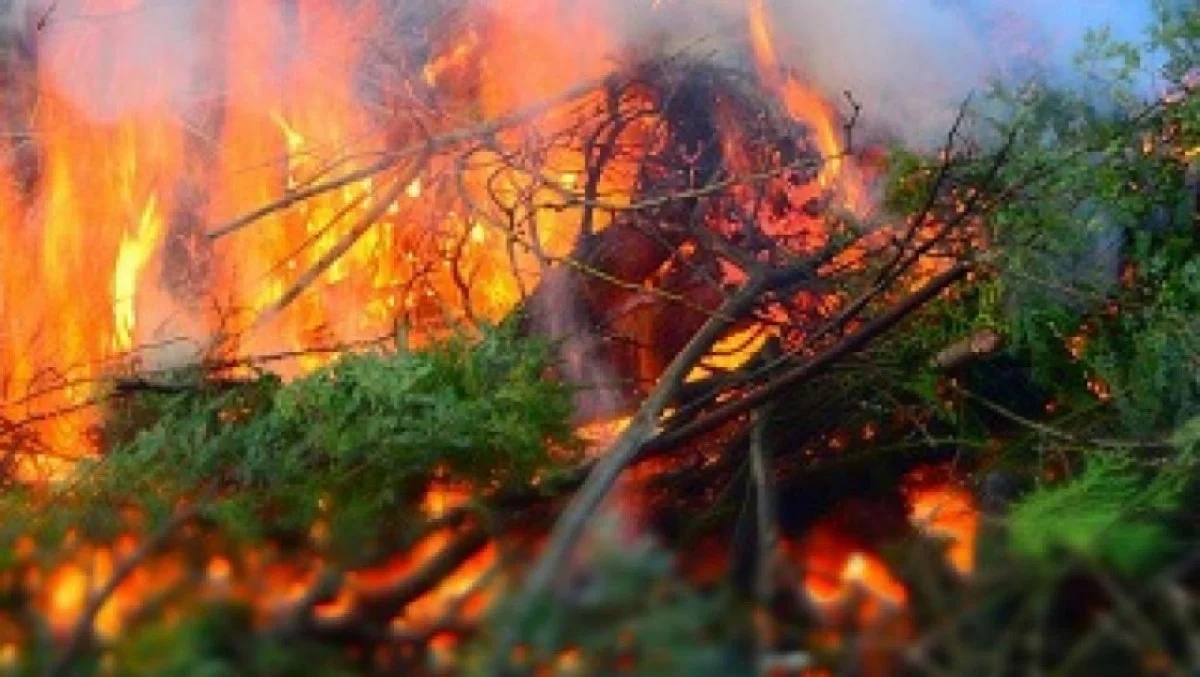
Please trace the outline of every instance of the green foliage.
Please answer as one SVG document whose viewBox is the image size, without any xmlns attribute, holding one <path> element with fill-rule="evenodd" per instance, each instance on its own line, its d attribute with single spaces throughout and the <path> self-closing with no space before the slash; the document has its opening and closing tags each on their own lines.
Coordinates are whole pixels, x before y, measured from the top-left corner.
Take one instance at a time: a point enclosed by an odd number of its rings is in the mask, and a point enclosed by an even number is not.
<svg viewBox="0 0 1200 677">
<path fill-rule="evenodd" d="M 578 572 L 569 588 L 550 592 L 533 601 L 532 610 L 520 632 L 520 659 L 512 662 L 520 674 L 542 674 L 570 651 L 578 656 L 577 674 L 697 675 L 726 676 L 755 674 L 748 656 L 738 649 L 749 626 L 749 616 L 734 605 L 731 596 L 719 593 L 701 593 L 688 586 L 675 572 L 670 556 L 647 539 L 624 543 L 615 522 L 597 524 L 585 571 Z M 512 607 L 516 600 L 498 604 L 481 641 L 475 648 L 469 674 L 488 674 L 490 641 L 517 616 Z"/>
<path fill-rule="evenodd" d="M 286 644 L 266 638 L 254 632 L 251 612 L 242 606 L 212 605 L 193 610 L 179 623 L 163 623 L 140 628 L 120 639 L 105 662 L 106 672 L 119 675 L 153 675 L 163 677 L 294 677 L 311 675 L 317 677 L 338 677 L 359 674 L 339 652 L 316 645 L 292 642 Z"/>
<path fill-rule="evenodd" d="M 1177 547 L 1164 520 L 1181 506 L 1189 475 L 1194 469 L 1189 461 L 1184 468 L 1157 469 L 1153 474 L 1133 459 L 1110 451 L 1091 454 L 1082 473 L 1064 483 L 1036 490 L 1019 503 L 1009 517 L 1011 545 L 1018 554 L 1055 564 L 1059 549 L 1066 549 L 1111 566 L 1126 575 L 1144 572 L 1176 552 Z"/>
<path fill-rule="evenodd" d="M 1176 80 L 1181 79 L 1185 72 L 1200 63 L 1200 8 L 1188 0 L 1154 0 L 1154 6 L 1157 19 L 1152 29 L 1150 37 L 1153 44 L 1165 51 L 1166 60 L 1164 71 L 1167 76 Z"/>
<path fill-rule="evenodd" d="M 235 538 L 304 537 L 319 517 L 329 524 L 328 554 L 341 558 L 368 557 L 380 536 L 404 530 L 405 520 L 420 520 L 415 505 L 434 478 L 469 483 L 481 499 L 499 487 L 521 485 L 553 467 L 551 451 L 569 452 L 573 447 L 569 390 L 562 384 L 543 377 L 550 356 L 544 345 L 518 337 L 511 328 L 486 329 L 477 342 L 459 336 L 423 351 L 350 355 L 289 385 L 269 374 L 243 383 L 195 381 L 170 393 L 152 392 L 138 395 L 132 403 L 113 413 L 109 438 L 126 440 L 103 458 L 82 467 L 67 494 L 54 497 L 56 509 L 40 514 L 36 504 L 23 529 L 35 524 L 47 545 L 59 543 L 68 526 L 79 527 L 83 538 L 106 541 L 126 528 L 124 507 L 155 522 L 166 519 L 182 501 L 197 505 L 222 534 Z"/>
<path fill-rule="evenodd" d="M 1080 441 L 1095 435 L 1134 439 L 1164 439 L 1200 414 L 1200 160 L 1200 13 L 1195 4 L 1163 0 L 1156 3 L 1159 21 L 1144 45 L 1118 43 L 1107 30 L 1091 34 L 1077 62 L 1082 77 L 1075 89 L 1035 82 L 1016 88 L 996 87 L 974 113 L 993 126 L 992 139 L 1011 139 L 1011 147 L 992 188 L 1002 196 L 986 216 L 989 270 L 1001 308 L 967 299 L 960 311 L 976 319 L 955 319 L 955 310 L 939 308 L 921 329 L 933 345 L 948 340 L 947 327 L 962 334 L 985 318 L 1006 327 L 1012 352 L 1061 410 L 1055 424 Z M 1140 571 L 1162 560 L 1176 545 L 1164 523 L 1184 508 L 1183 495 L 1195 472 L 1189 450 L 1167 455 L 1152 472 L 1142 460 L 1103 450 L 1057 448 L 1084 470 L 1071 480 L 1041 487 L 1018 503 L 1011 517 L 1012 545 L 1020 554 L 1045 560 L 1064 547 L 1128 572 Z M 905 214 L 921 207 L 939 167 L 934 160 L 899 150 L 892 157 L 887 204 Z M 1144 102 L 1138 89 L 1146 68 L 1161 58 L 1177 88 L 1162 101 Z M 953 190 L 975 186 L 992 156 L 954 158 Z M 915 373 L 910 387 L 932 406 L 937 401 L 937 375 Z M 1047 450 L 1046 440 L 1028 429 L 1034 442 L 1010 441 Z M 1040 451 L 1027 469 L 1027 476 L 1041 476 Z M 1093 390 L 1098 381 L 1107 386 L 1107 399 L 1097 400 Z M 960 428 L 959 434 L 996 434 Z"/>
<path fill-rule="evenodd" d="M 1115 384 L 1115 400 L 1127 428 L 1141 434 L 1170 429 L 1200 413 L 1200 264 L 1200 259 L 1194 258 L 1163 270 L 1161 276 L 1150 274 L 1151 282 L 1146 286 L 1154 291 L 1143 305 L 1100 323 L 1096 338 L 1090 343 L 1087 355 L 1105 381 Z"/>
</svg>

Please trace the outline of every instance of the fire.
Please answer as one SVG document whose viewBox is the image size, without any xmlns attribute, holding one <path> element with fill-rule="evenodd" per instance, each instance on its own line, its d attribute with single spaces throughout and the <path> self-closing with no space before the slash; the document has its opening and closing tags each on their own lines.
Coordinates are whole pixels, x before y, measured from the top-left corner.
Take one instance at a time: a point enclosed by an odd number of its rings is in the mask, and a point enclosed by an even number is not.
<svg viewBox="0 0 1200 677">
<path fill-rule="evenodd" d="M 920 530 L 930 536 L 947 539 L 949 546 L 947 553 L 948 562 L 959 574 L 969 574 L 974 568 L 975 549 L 979 515 L 970 492 L 964 488 L 953 484 L 926 486 L 913 482 L 908 488 L 906 495 L 910 508 L 910 521 Z"/>
<path fill-rule="evenodd" d="M 505 250 L 487 218 L 465 217 L 445 204 L 436 174 L 457 172 L 470 200 L 493 199 L 505 209 L 556 201 L 558 190 L 579 191 L 586 162 L 579 152 L 552 148 L 547 186 L 539 177 L 516 171 L 492 172 L 485 151 L 469 169 L 437 165 L 394 189 L 368 177 L 266 216 L 247 229 L 210 243 L 204 235 L 213 226 L 293 192 L 362 167 L 388 143 L 389 123 L 371 115 L 354 85 L 365 42 L 380 12 L 370 1 L 345 11 L 315 0 L 301 0 L 287 16 L 273 0 L 247 0 L 202 13 L 201 27 L 221 26 L 226 33 L 218 69 L 219 95 L 201 89 L 202 99 L 181 104 L 167 82 L 145 79 L 125 51 L 106 52 L 103 63 L 132 80 L 118 117 L 94 115 L 116 91 L 107 84 L 62 92 L 70 67 L 128 32 L 146 28 L 116 0 L 89 2 L 88 11 L 114 16 L 104 27 L 52 27 L 47 66 L 36 74 L 42 103 L 33 120 L 46 155 L 45 170 L 30 195 L 0 176 L 0 250 L 27 252 L 0 272 L 0 307 L 10 325 L 0 343 L 0 414 L 15 421 L 75 408 L 91 395 L 89 383 L 123 362 L 172 364 L 217 351 L 239 355 L 294 353 L 301 357 L 278 367 L 289 376 L 319 367 L 333 354 L 310 351 L 385 335 L 399 323 L 429 327 L 447 316 L 499 320 L 535 285 L 545 263 L 568 255 L 579 233 L 579 208 L 541 209 L 532 215 L 532 236 Z M 482 119 L 499 117 L 607 72 L 620 44 L 594 27 L 604 21 L 602 4 L 539 0 L 520 12 L 487 12 L 420 69 L 427 85 L 454 88 L 456 79 L 473 79 L 478 86 L 469 93 Z M 780 67 L 763 1 L 749 2 L 752 42 L 764 80 L 795 117 L 807 123 L 826 162 L 820 173 L 820 188 L 857 205 L 862 189 L 838 137 L 837 114 L 819 95 Z M 94 421 L 86 413 L 71 420 L 51 416 L 41 431 L 56 451 L 70 459 L 92 451 L 83 431 Z M 737 367 L 766 337 L 745 329 L 750 338 L 728 337 L 709 367 Z M 630 200 L 636 171 L 618 166 L 600 176 L 599 194 L 617 205 Z M 569 120 L 566 108 L 534 123 L 549 133 Z M 561 30 L 530 31 L 526 11 Z M 586 50 L 570 37 L 574 28 L 591 35 Z M 591 227 L 601 231 L 613 217 L 601 210 Z M 165 342 L 186 346 L 177 350 L 147 349 Z M 29 479 L 47 470 L 30 466 Z"/>
<path fill-rule="evenodd" d="M 137 319 L 136 303 L 142 275 L 162 236 L 162 222 L 157 210 L 157 201 L 151 196 L 138 222 L 136 230 L 124 234 L 119 249 L 113 283 L 115 337 L 114 350 L 123 352 L 132 350 Z"/>
<path fill-rule="evenodd" d="M 57 633 L 64 633 L 71 628 L 86 602 L 89 587 L 87 576 L 80 567 L 69 566 L 57 570 L 47 583 L 50 590 L 48 605 L 50 617 Z"/>
<path fill-rule="evenodd" d="M 907 603 L 908 593 L 903 582 L 897 579 L 886 562 L 856 539 L 843 532 L 836 520 L 832 518 L 819 521 L 799 542 L 785 542 L 785 550 L 804 573 L 803 590 L 820 608 L 832 613 L 840 611 L 850 601 L 862 603 L 860 621 L 867 622 L 875 620 L 883 610 L 901 611 Z M 960 575 L 970 574 L 973 569 L 979 517 L 971 494 L 967 489 L 940 476 L 942 471 L 918 469 L 905 477 L 902 483 L 902 493 L 908 508 L 908 521 L 911 526 L 926 535 L 947 540 L 946 562 Z"/>
<path fill-rule="evenodd" d="M 127 30 L 137 30 L 141 0 L 76 0 L 106 21 L 53 24 L 45 65 L 36 72 L 39 105 L 32 115 L 44 160 L 31 188 L 0 169 L 0 317 L 0 419 L 37 420 L 41 438 L 60 460 L 31 456 L 21 467 L 21 480 L 50 480 L 70 472 L 73 460 L 95 451 L 86 431 L 97 422 L 92 410 L 64 418 L 95 395 L 93 384 L 113 372 L 205 358 L 297 353 L 299 358 L 278 368 L 288 377 L 314 369 L 330 360 L 335 348 L 417 326 L 417 344 L 450 319 L 502 319 L 534 288 L 547 266 L 569 255 L 580 233 L 580 208 L 535 209 L 519 237 L 464 203 L 491 200 L 506 214 L 556 202 L 589 182 L 586 159 L 579 151 L 552 147 L 539 171 L 500 169 L 501 150 L 483 148 L 462 166 L 435 158 L 416 176 L 363 178 L 266 215 L 249 227 L 212 241 L 211 230 L 261 206 L 364 168 L 393 146 L 400 123 L 379 111 L 387 102 L 363 101 L 358 71 L 381 10 L 368 0 L 346 11 L 325 0 L 245 0 L 215 4 L 201 30 L 223 27 L 216 86 L 182 102 L 168 83 L 144 78 L 123 50 L 107 50 Z M 619 44 L 598 30 L 597 3 L 526 0 L 522 12 L 490 12 L 415 69 L 422 85 L 469 99 L 445 124 L 452 129 L 499 118 L 607 73 Z M 808 126 L 824 162 L 808 197 L 839 200 L 855 215 L 867 208 L 865 181 L 844 147 L 839 115 L 823 96 L 781 65 L 764 0 L 747 0 L 751 43 L 762 80 L 792 117 Z M 282 562 L 280 553 L 264 550 L 242 554 L 213 553 L 202 566 L 206 594 L 248 600 L 262 617 L 285 612 L 311 591 L 324 570 L 321 561 Z M 890 607 L 903 606 L 907 592 L 877 555 L 820 526 L 804 541 L 805 588 L 821 605 L 835 605 L 857 590 Z M 110 547 L 83 551 L 40 581 L 41 605 L 56 632 L 68 633 L 138 540 L 132 534 Z M 490 543 L 394 620 L 395 630 L 435 624 L 450 605 L 473 619 L 495 593 L 488 574 L 497 567 L 497 547 Z M 334 597 L 316 608 L 318 619 L 332 622 L 347 615 L 359 598 L 396 584 L 436 557 L 455 535 L 448 527 L 425 536 L 406 553 L 377 566 L 350 572 Z M 969 572 L 975 530 L 969 500 L 959 494 L 924 490 L 912 494 L 912 519 L 931 532 L 952 537 L 951 562 Z M 113 636 L 142 601 L 184 578 L 184 562 L 164 554 L 129 576 L 101 608 L 94 624 L 103 636 Z M 744 365 L 772 335 L 756 325 L 734 329 L 689 379 Z M 596 193 L 618 208 L 632 202 L 638 167 L 619 159 L 597 179 Z M 434 520 L 470 501 L 468 488 L 437 482 L 420 506 Z M 113 72 L 113 81 L 71 92 L 62 79 L 74 63 L 100 58 Z M 621 416 L 580 431 L 598 447 L 614 440 L 630 420 Z M 551 111 L 528 126 L 548 138 L 574 122 L 567 107 Z M 654 142 L 651 122 L 630 124 L 629 137 L 650 149 Z M 121 86 L 121 115 L 98 113 Z M 600 210 L 591 228 L 598 233 L 613 223 L 612 211 Z M 604 105 L 604 91 L 585 98 L 590 107 Z M 184 356 L 160 347 L 182 339 Z M 531 18 L 556 30 L 530 30 Z M 497 146 L 518 140 L 500 132 Z"/>
<path fill-rule="evenodd" d="M 70 78 L 72 64 L 102 59 L 95 53 L 141 29 L 142 2 L 89 1 L 87 12 L 112 18 L 101 25 L 52 25 L 44 67 L 37 72 L 39 101 L 33 120 L 45 167 L 31 192 L 0 167 L 0 249 L 9 254 L 0 273 L 0 308 L 6 323 L 0 342 L 0 415 L 12 420 L 50 417 L 39 432 L 57 456 L 78 457 L 92 451 L 84 432 L 95 420 L 86 413 L 72 420 L 48 415 L 80 406 L 93 392 L 89 383 L 125 360 L 154 362 L 160 353 L 146 347 L 185 338 L 187 360 L 214 349 L 239 355 L 308 351 L 387 334 L 399 322 L 424 326 L 447 315 L 494 320 L 504 317 L 541 275 L 540 255 L 559 259 L 570 251 L 578 226 L 578 210 L 543 210 L 536 215 L 537 241 L 526 240 L 511 254 L 496 246 L 490 223 L 448 211 L 432 177 L 418 174 L 393 193 L 368 177 L 263 218 L 251 228 L 209 244 L 205 230 L 294 191 L 360 168 L 387 146 L 388 122 L 371 116 L 355 86 L 364 40 L 378 13 L 369 1 L 348 12 L 318 0 L 297 1 L 291 14 L 275 0 L 228 3 L 200 15 L 227 32 L 223 63 L 214 67 L 221 94 L 180 105 L 165 82 L 145 78 L 129 53 L 117 48 L 101 55 L 122 84 L 94 83 L 82 88 Z M 482 119 L 502 115 L 608 69 L 599 43 L 581 63 L 575 42 L 546 30 L 532 43 L 527 24 L 498 12 L 423 67 L 430 85 L 474 67 Z M 515 205 L 532 189 L 542 202 L 555 194 L 514 171 L 497 178 L 482 160 L 478 170 L 466 170 L 463 183 L 476 200 L 492 194 Z M 574 186 L 584 159 L 566 154 L 551 160 L 563 186 Z M 589 14 L 546 1 L 544 10 L 565 25 L 582 25 Z M 329 358 L 312 354 L 280 367 L 290 375 L 316 368 Z M 42 459 L 22 467 L 25 479 L 42 478 L 48 467 Z M 122 102 L 121 115 L 97 115 L 114 97 Z M 629 193 L 606 176 L 602 188 L 616 195 Z M 374 215 L 360 236 L 350 240 L 353 229 Z M 309 271 L 319 272 L 312 284 L 297 286 Z M 455 168 L 434 165 L 430 175 Z M 472 294 L 463 308 L 464 283 Z M 321 269 L 347 243 L 344 253 Z"/>
<path fill-rule="evenodd" d="M 792 117 L 807 124 L 812 130 L 817 147 L 824 161 L 818 177 L 818 184 L 824 189 L 832 192 L 841 191 L 845 207 L 853 213 L 862 214 L 867 206 L 862 178 L 847 157 L 837 114 L 823 95 L 783 68 L 773 39 L 769 15 L 765 0 L 747 0 L 748 22 L 752 47 L 762 80 L 776 92 Z"/>
<path fill-rule="evenodd" d="M 905 604 L 907 595 L 904 585 L 893 576 L 886 565 L 875 555 L 846 540 L 844 536 L 829 524 L 822 523 L 815 526 L 805 537 L 801 545 L 787 544 L 793 560 L 801 562 L 804 573 L 803 585 L 806 592 L 823 609 L 835 609 L 844 604 L 856 594 L 864 594 L 871 601 L 897 610 Z"/>
</svg>

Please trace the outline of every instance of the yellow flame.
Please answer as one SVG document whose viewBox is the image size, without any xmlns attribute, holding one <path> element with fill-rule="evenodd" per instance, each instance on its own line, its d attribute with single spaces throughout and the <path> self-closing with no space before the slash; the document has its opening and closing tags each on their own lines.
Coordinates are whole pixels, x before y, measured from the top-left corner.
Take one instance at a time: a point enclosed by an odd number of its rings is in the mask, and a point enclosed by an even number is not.
<svg viewBox="0 0 1200 677">
<path fill-rule="evenodd" d="M 115 324 L 114 349 L 125 351 L 132 348 L 137 320 L 136 304 L 140 278 L 144 269 L 157 249 L 162 232 L 162 225 L 155 196 L 151 196 L 143 210 L 135 230 L 124 234 L 119 247 L 113 279 L 114 320 Z"/>
</svg>

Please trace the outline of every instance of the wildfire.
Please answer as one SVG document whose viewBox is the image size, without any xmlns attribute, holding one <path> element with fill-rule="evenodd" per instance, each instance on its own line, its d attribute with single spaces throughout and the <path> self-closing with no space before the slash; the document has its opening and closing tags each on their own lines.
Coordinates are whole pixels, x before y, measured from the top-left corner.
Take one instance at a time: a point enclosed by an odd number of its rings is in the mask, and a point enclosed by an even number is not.
<svg viewBox="0 0 1200 677">
<path fill-rule="evenodd" d="M 367 178 L 269 215 L 245 231 L 210 244 L 205 229 L 285 195 L 362 166 L 386 144 L 386 125 L 369 115 L 354 87 L 363 41 L 380 10 L 367 2 L 348 12 L 314 0 L 301 0 L 286 19 L 272 0 L 231 3 L 219 21 L 228 33 L 217 77 L 221 92 L 182 112 L 161 81 L 132 81 L 122 99 L 133 103 L 116 120 L 91 114 L 113 93 L 103 86 L 62 94 L 63 73 L 103 45 L 145 28 L 123 2 L 89 2 L 89 11 L 114 15 L 103 27 L 57 27 L 37 87 L 42 102 L 33 119 L 46 157 L 45 170 L 32 189 L 20 190 L 14 178 L 0 176 L 0 251 L 24 253 L 0 271 L 0 307 L 8 325 L 0 345 L 1 415 L 16 421 L 75 408 L 92 393 L 89 384 L 119 361 L 191 360 L 216 347 L 236 355 L 298 353 L 298 362 L 279 365 L 286 375 L 311 370 L 329 359 L 310 350 L 387 334 L 399 321 L 420 327 L 446 314 L 494 320 L 504 316 L 539 277 L 543 259 L 569 253 L 579 228 L 576 209 L 541 210 L 534 216 L 539 242 L 523 242 L 513 253 L 494 246 L 488 222 L 462 218 L 435 198 L 437 171 L 457 170 L 470 193 L 504 201 L 551 201 L 554 186 L 538 187 L 520 173 L 436 167 L 407 181 L 395 195 Z M 431 87 L 475 70 L 477 104 L 485 120 L 559 93 L 582 79 L 603 74 L 617 44 L 603 35 L 582 51 L 568 29 L 594 24 L 599 5 L 573 9 L 553 0 L 539 0 L 536 13 L 561 31 L 530 31 L 521 13 L 494 12 L 429 59 L 421 75 Z M 861 188 L 842 152 L 836 113 L 813 91 L 779 67 L 762 1 L 749 2 L 752 41 L 765 81 L 811 130 L 826 161 L 819 180 L 825 190 L 841 189 L 853 205 Z M 74 419 L 49 416 L 41 431 L 59 454 L 75 458 L 91 450 L 82 433 L 93 421 L 86 413 Z M 765 337 L 747 329 L 748 340 L 730 336 L 709 367 L 737 367 Z M 584 157 L 562 152 L 548 161 L 563 189 L 578 189 Z M 629 200 L 634 172 L 618 168 L 603 175 L 599 191 L 617 204 Z M 115 70 L 138 80 L 130 55 L 118 50 L 105 56 Z M 359 221 L 375 214 L 374 224 L 350 241 Z M 31 480 L 47 470 L 30 462 L 22 474 Z M 546 115 L 547 130 L 562 122 L 565 112 Z M 185 349 L 148 350 L 183 338 Z M 602 231 L 611 216 L 598 212 L 594 229 Z M 313 284 L 297 287 L 308 271 L 319 272 Z M 344 252 L 322 268 L 321 263 L 348 242 Z M 189 128 L 179 124 L 180 113 L 197 121 Z M 463 284 L 472 292 L 463 308 Z"/>
<path fill-rule="evenodd" d="M 463 219 L 432 198 L 427 176 L 413 177 L 394 197 L 370 179 L 354 182 L 262 219 L 252 228 L 210 245 L 206 229 L 292 192 L 361 167 L 387 146 L 387 125 L 369 114 L 355 88 L 363 41 L 379 11 L 367 2 L 348 12 L 319 0 L 301 0 L 287 17 L 281 2 L 249 0 L 206 11 L 228 13 L 216 23 L 228 32 L 224 63 L 214 67 L 221 93 L 181 111 L 161 81 L 138 78 L 134 54 L 118 49 L 103 55 L 117 73 L 129 74 L 121 99 L 131 107 L 115 119 L 93 115 L 113 94 L 108 85 L 63 93 L 63 75 L 109 43 L 138 37 L 140 3 L 88 2 L 88 12 L 112 16 L 101 26 L 53 26 L 45 67 L 37 71 L 40 105 L 33 115 L 46 166 L 33 188 L 24 189 L 0 167 L 0 250 L 8 254 L 0 274 L 0 308 L 6 323 L 0 346 L 0 416 L 13 420 L 47 417 L 39 432 L 58 456 L 78 457 L 92 450 L 83 432 L 95 419 L 48 416 L 77 406 L 92 393 L 89 384 L 120 360 L 194 359 L 213 347 L 211 337 L 235 338 L 220 345 L 233 356 L 293 352 L 307 355 L 280 368 L 289 374 L 311 370 L 329 359 L 308 351 L 386 334 L 400 320 L 420 327 L 454 315 L 496 320 L 505 315 L 541 274 L 534 251 L 553 257 L 567 254 L 577 232 L 577 214 L 569 210 L 537 215 L 541 242 L 525 242 L 514 258 L 492 244 L 487 223 Z M 436 86 L 442 74 L 477 65 L 483 116 L 492 117 L 551 94 L 607 65 L 544 57 L 578 53 L 571 41 L 547 35 L 538 45 L 528 44 L 528 28 L 496 16 L 484 38 L 474 31 L 424 66 L 427 81 Z M 498 182 L 486 166 L 463 177 L 469 192 L 518 199 L 531 184 L 514 172 Z M 183 338 L 190 346 L 183 355 L 146 350 L 150 346 Z M 49 469 L 41 459 L 21 467 L 23 479 L 41 479 Z M 562 156 L 564 186 L 583 160 Z M 348 240 L 360 222 L 377 213 L 360 238 Z M 299 289 L 300 276 L 319 270 L 315 282 Z M 319 265 L 349 241 L 345 251 L 322 270 Z M 535 62 L 541 64 L 529 77 L 512 77 Z M 465 309 L 461 300 L 464 283 L 473 293 Z M 200 122 L 179 125 L 180 116 Z"/>
<path fill-rule="evenodd" d="M 810 126 L 824 162 L 818 177 L 818 184 L 827 191 L 840 191 L 845 207 L 853 213 L 862 214 L 867 206 L 862 178 L 847 157 L 838 121 L 839 117 L 822 94 L 806 84 L 782 67 L 772 35 L 772 28 L 765 0 L 749 0 L 747 7 L 751 42 L 760 73 L 765 83 L 775 90 L 790 115 Z"/>
<path fill-rule="evenodd" d="M 548 263 L 568 255 L 580 235 L 579 208 L 539 209 L 520 243 L 462 203 L 487 197 L 509 212 L 528 204 L 551 204 L 588 181 L 582 152 L 554 149 L 545 160 L 548 176 L 496 168 L 499 152 L 481 152 L 461 166 L 444 161 L 391 187 L 386 179 L 364 178 L 263 216 L 252 227 L 210 241 L 212 227 L 365 166 L 389 148 L 396 123 L 367 105 L 357 87 L 368 35 L 381 10 L 369 1 L 345 11 L 324 0 L 242 0 L 220 4 L 213 22 L 227 32 L 215 87 L 182 107 L 160 81 L 139 79 L 121 49 L 106 57 L 133 104 L 119 117 L 97 115 L 108 87 L 67 92 L 61 74 L 120 39 L 122 30 L 138 30 L 139 0 L 90 0 L 87 9 L 107 16 L 104 27 L 51 24 L 60 34 L 36 74 L 39 105 L 33 115 L 43 156 L 39 176 L 31 187 L 0 165 L 0 317 L 0 421 L 38 419 L 37 432 L 59 459 L 21 456 L 20 480 L 63 477 L 75 459 L 96 451 L 86 431 L 98 421 L 86 405 L 103 376 L 139 366 L 169 366 L 219 351 L 228 358 L 291 352 L 301 357 L 280 367 L 287 377 L 320 367 L 334 353 L 318 351 L 383 336 L 402 324 L 434 331 L 448 319 L 502 319 L 537 282 Z M 493 120 L 606 73 L 616 41 L 597 32 L 593 3 L 527 0 L 528 11 L 558 31 L 531 30 L 524 14 L 490 14 L 415 69 L 426 88 L 469 88 L 469 123 Z M 843 145 L 839 115 L 823 96 L 781 65 L 764 0 L 747 0 L 751 43 L 762 80 L 792 117 L 806 124 L 823 159 L 815 198 L 840 200 L 855 215 L 867 209 L 865 183 Z M 320 562 L 280 563 L 278 554 L 263 550 L 239 558 L 214 553 L 203 568 L 207 593 L 250 600 L 261 615 L 278 614 L 305 596 L 323 572 Z M 806 589 L 821 603 L 835 604 L 857 588 L 893 607 L 905 604 L 905 590 L 878 557 L 819 527 L 805 543 Z M 87 549 L 38 581 L 39 602 L 59 634 L 71 631 L 91 599 L 133 551 L 140 537 L 128 534 L 111 547 Z M 475 617 L 494 592 L 487 576 L 498 560 L 495 545 L 487 545 L 394 620 L 394 630 L 435 624 L 449 605 L 460 605 L 465 618 Z M 335 597 L 316 608 L 317 618 L 331 623 L 351 612 L 355 600 L 395 584 L 435 557 L 455 534 L 447 529 L 428 534 L 408 552 L 378 566 L 348 573 Z M 923 489 L 912 494 L 912 519 L 930 532 L 952 536 L 951 560 L 962 571 L 969 571 L 975 529 L 968 497 Z M 116 633 L 141 600 L 168 589 L 184 576 L 184 562 L 164 555 L 128 577 L 101 607 L 94 624 L 105 637 Z M 772 335 L 757 325 L 732 331 L 690 379 L 743 365 Z M 617 207 L 631 203 L 637 171 L 618 163 L 598 179 L 597 193 Z M 439 518 L 471 498 L 465 487 L 438 484 L 421 505 L 426 517 Z M 581 430 L 598 447 L 614 440 L 630 419 L 618 418 Z M 569 121 L 566 108 L 532 123 L 550 135 Z M 458 203 L 448 199 L 448 174 L 457 177 Z M 596 213 L 595 232 L 610 226 L 613 215 Z M 160 347 L 181 343 L 183 355 Z M 603 91 L 586 100 L 600 106 Z M 585 48 L 575 36 L 590 35 Z"/>
</svg>

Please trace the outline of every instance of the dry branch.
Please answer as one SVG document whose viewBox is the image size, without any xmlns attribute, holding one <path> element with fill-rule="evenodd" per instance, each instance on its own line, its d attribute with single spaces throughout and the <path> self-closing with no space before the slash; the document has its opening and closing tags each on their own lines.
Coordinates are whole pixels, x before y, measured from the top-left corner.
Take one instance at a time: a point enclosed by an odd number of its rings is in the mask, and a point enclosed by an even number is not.
<svg viewBox="0 0 1200 677">
<path fill-rule="evenodd" d="M 677 428 L 671 429 L 646 442 L 642 451 L 647 452 L 672 448 L 697 435 L 713 430 L 731 420 L 757 408 L 782 392 L 822 374 L 835 364 L 866 346 L 873 340 L 887 332 L 949 287 L 964 278 L 969 271 L 968 265 L 959 264 L 932 280 L 919 290 L 835 345 L 808 362 L 790 370 L 741 398 Z"/>
</svg>

